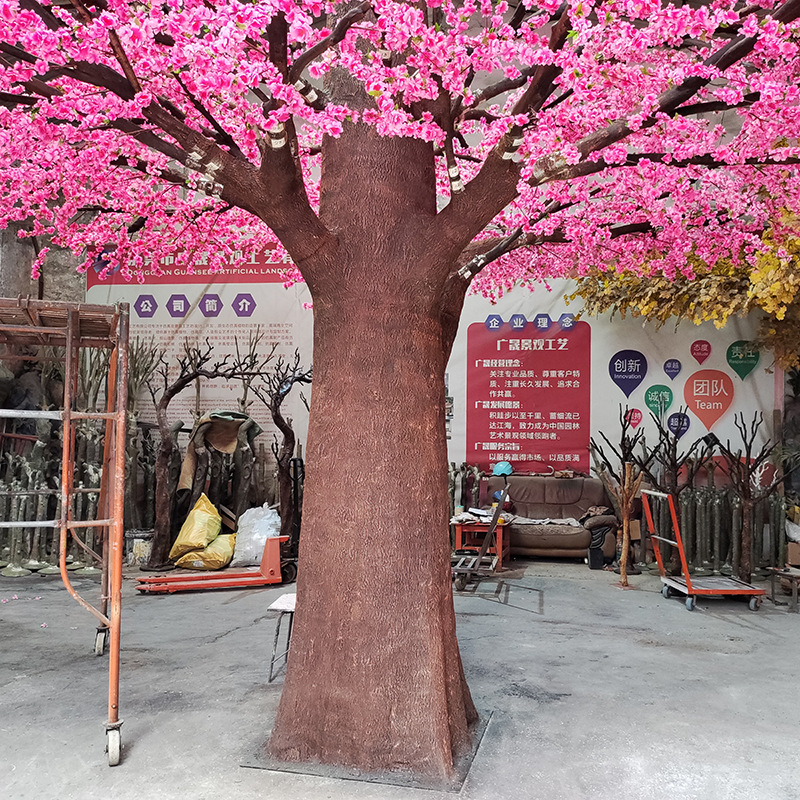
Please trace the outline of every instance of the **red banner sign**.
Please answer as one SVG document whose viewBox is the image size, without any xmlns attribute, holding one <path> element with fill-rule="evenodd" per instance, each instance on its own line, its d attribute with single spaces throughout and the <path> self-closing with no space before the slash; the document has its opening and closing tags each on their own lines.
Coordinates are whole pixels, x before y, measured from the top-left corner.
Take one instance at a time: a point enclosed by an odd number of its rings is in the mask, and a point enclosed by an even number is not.
<svg viewBox="0 0 800 800">
<path fill-rule="evenodd" d="M 487 470 L 498 461 L 508 461 L 519 471 L 546 471 L 548 467 L 589 472 L 591 342 L 590 327 L 586 322 L 566 321 L 567 328 L 554 321 L 545 330 L 531 322 L 511 327 L 509 323 L 492 324 L 488 322 L 469 325 L 467 348 L 467 411 L 466 416 L 467 462 Z"/>
</svg>

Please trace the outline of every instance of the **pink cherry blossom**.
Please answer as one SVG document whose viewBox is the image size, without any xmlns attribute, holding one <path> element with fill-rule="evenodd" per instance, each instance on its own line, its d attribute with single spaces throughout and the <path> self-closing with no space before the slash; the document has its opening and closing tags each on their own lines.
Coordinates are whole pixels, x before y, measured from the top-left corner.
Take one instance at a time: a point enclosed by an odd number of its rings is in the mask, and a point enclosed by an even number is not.
<svg viewBox="0 0 800 800">
<path fill-rule="evenodd" d="M 306 196 L 314 209 L 319 199 L 319 147 L 352 124 L 368 124 L 384 137 L 415 137 L 436 147 L 440 209 L 451 199 L 450 152 L 467 187 L 511 136 L 520 139 L 513 156 L 519 179 L 517 195 L 477 237 L 488 242 L 520 228 L 528 242 L 482 270 L 474 288 L 489 295 L 551 275 L 569 275 L 589 268 L 690 273 L 689 254 L 708 261 L 749 259 L 760 246 L 759 233 L 769 221 L 800 212 L 796 176 L 800 134 L 800 30 L 792 4 L 764 0 L 750 7 L 728 0 L 699 5 L 666 3 L 661 0 L 569 1 L 566 14 L 568 35 L 554 50 L 548 45 L 560 1 L 527 0 L 519 19 L 504 0 L 428 0 L 425 4 L 377 0 L 328 47 L 342 3 L 317 0 L 260 0 L 244 5 L 233 0 L 172 0 L 168 4 L 109 0 L 85 19 L 65 6 L 21 7 L 19 0 L 0 0 L 0 40 L 5 46 L 0 79 L 0 226 L 26 220 L 24 235 L 50 234 L 55 245 L 72 249 L 89 269 L 106 248 L 106 266 L 133 278 L 152 267 L 151 254 L 158 250 L 189 266 L 201 257 L 214 268 L 238 249 L 266 246 L 278 237 L 241 202 L 229 202 L 220 160 L 209 153 L 231 153 L 255 170 L 291 122 Z M 370 102 L 347 107 L 325 98 L 325 81 L 335 70 L 345 70 L 365 89 Z M 287 22 L 289 72 L 273 60 L 265 30 L 280 17 Z M 555 70 L 550 96 L 531 109 L 524 99 L 536 68 Z M 715 63 L 734 37 L 756 37 L 751 53 L 721 70 Z M 591 136 L 624 122 L 627 132 L 598 150 L 585 150 Z M 698 87 L 677 108 L 661 109 L 665 93 L 694 81 Z M 648 225 L 648 231 L 619 242 L 613 227 L 624 223 Z M 443 96 L 452 116 L 447 125 L 431 105 Z M 187 130 L 196 138 L 198 151 L 186 144 Z M 33 264 L 37 275 L 45 252 Z M 305 59 L 297 75 L 290 68 Z"/>
</svg>

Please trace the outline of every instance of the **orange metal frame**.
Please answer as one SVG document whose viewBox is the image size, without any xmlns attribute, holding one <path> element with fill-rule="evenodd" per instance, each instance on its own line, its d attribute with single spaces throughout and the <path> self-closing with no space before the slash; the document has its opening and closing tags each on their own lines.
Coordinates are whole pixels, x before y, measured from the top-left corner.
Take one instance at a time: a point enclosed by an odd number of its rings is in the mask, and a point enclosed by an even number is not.
<svg viewBox="0 0 800 800">
<path fill-rule="evenodd" d="M 29 345 L 65 347 L 65 385 L 62 411 L 25 411 L 27 419 L 42 417 L 61 421 L 63 425 L 62 447 L 61 518 L 43 524 L 59 528 L 59 568 L 64 585 L 73 598 L 99 621 L 94 653 L 102 655 L 109 636 L 109 670 L 108 715 L 106 726 L 108 760 L 111 767 L 119 763 L 121 751 L 119 704 L 121 602 L 124 531 L 124 495 L 129 326 L 129 305 L 107 306 L 0 298 L 0 341 L 11 346 Z M 106 421 L 102 474 L 98 507 L 99 519 L 79 520 L 73 518 L 73 501 L 77 494 L 88 490 L 74 488 L 76 422 L 89 419 Z M 78 412 L 72 409 L 77 391 L 79 355 L 81 348 L 111 349 L 107 385 L 106 412 Z M 68 537 L 102 564 L 100 609 L 96 608 L 82 597 L 72 585 L 67 568 Z M 103 553 L 95 553 L 77 535 L 78 529 L 99 528 Z M 0 410 L 0 416 L 15 417 L 13 412 Z"/>
<path fill-rule="evenodd" d="M 489 522 L 455 524 L 455 543 L 454 548 L 456 552 L 466 549 L 479 551 L 484 539 L 489 533 L 491 526 Z M 508 562 L 510 555 L 510 537 L 505 530 L 508 525 L 504 522 L 498 522 L 495 531 L 496 542 L 488 547 L 488 554 L 497 556 L 496 571 L 501 571 L 504 567 L 504 562 Z"/>
<path fill-rule="evenodd" d="M 766 595 L 766 590 L 755 587 L 735 578 L 717 577 L 713 579 L 713 585 L 705 587 L 698 582 L 692 582 L 687 559 L 680 532 L 673 496 L 670 494 L 648 490 L 642 490 L 643 507 L 651 539 L 662 541 L 677 547 L 682 571 L 680 578 L 667 575 L 659 545 L 653 547 L 662 583 L 690 596 L 701 596 L 737 595 L 754 597 Z M 656 535 L 654 523 L 648 495 L 667 499 L 675 541 Z"/>
<path fill-rule="evenodd" d="M 181 591 L 258 587 L 282 582 L 281 569 L 280 544 L 288 540 L 289 536 L 267 537 L 265 544 L 259 569 L 225 572 L 192 572 L 177 574 L 141 576 L 135 589 L 145 593 L 173 593 Z"/>
</svg>

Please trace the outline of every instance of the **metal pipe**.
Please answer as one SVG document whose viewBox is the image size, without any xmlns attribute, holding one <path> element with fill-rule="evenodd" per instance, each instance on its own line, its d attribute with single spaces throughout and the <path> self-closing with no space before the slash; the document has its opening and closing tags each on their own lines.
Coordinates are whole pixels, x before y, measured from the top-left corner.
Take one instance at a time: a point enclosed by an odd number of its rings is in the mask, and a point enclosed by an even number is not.
<svg viewBox="0 0 800 800">
<path fill-rule="evenodd" d="M 119 663 L 121 620 L 121 599 L 124 535 L 124 494 L 127 417 L 126 412 L 127 403 L 129 318 L 127 305 L 121 308 L 117 321 L 117 345 L 112 355 L 113 369 L 110 364 L 109 375 L 116 379 L 115 406 L 117 417 L 115 428 L 113 507 L 113 522 L 110 529 L 110 553 L 109 562 L 111 574 L 110 616 L 108 725 L 119 725 Z"/>
<path fill-rule="evenodd" d="M 72 406 L 77 386 L 77 356 L 76 337 L 77 311 L 68 310 L 67 341 L 65 356 L 64 403 L 63 418 L 62 446 L 61 504 L 59 549 L 59 564 L 62 580 L 68 592 L 81 606 L 105 625 L 109 624 L 108 618 L 80 596 L 71 583 L 67 567 L 67 542 L 68 526 L 72 519 L 72 496 L 70 491 L 74 476 L 74 464 L 73 460 L 76 432 L 71 417 Z"/>
<path fill-rule="evenodd" d="M 44 521 L 32 520 L 25 523 L 25 527 L 32 528 L 40 528 L 53 527 L 59 525 L 59 520 L 50 520 Z M 7 528 L 13 528 L 19 525 L 19 522 L 11 520 L 0 521 L 0 528 L 4 529 Z M 18 500 L 22 498 L 14 498 Z"/>
<path fill-rule="evenodd" d="M 40 410 L 1 409 L 0 410 L 0 419 L 45 419 L 62 420 L 62 411 Z"/>
</svg>

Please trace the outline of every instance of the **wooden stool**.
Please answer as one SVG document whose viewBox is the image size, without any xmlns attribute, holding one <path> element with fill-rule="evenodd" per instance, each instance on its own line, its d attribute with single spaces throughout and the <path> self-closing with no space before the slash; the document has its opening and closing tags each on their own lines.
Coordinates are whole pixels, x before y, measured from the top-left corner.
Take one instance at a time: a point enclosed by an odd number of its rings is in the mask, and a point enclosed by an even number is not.
<svg viewBox="0 0 800 800">
<path fill-rule="evenodd" d="M 270 662 L 268 682 L 272 682 L 274 676 L 274 670 L 276 662 L 283 658 L 284 660 L 288 661 L 288 653 L 290 645 L 293 621 L 296 604 L 296 593 L 288 593 L 282 595 L 269 606 L 267 610 L 273 610 L 279 612 L 277 619 L 271 659 Z M 283 618 L 288 615 L 288 624 L 285 649 L 282 653 L 277 653 L 279 637 Z"/>
</svg>

